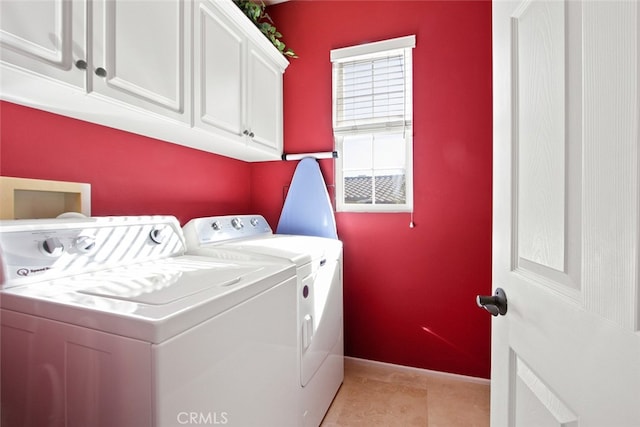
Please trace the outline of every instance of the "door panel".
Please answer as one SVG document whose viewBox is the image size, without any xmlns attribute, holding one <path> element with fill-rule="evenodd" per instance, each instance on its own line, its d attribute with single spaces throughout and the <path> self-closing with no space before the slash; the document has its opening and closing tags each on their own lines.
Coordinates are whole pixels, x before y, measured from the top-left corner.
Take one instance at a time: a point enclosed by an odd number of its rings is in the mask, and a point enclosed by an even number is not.
<svg viewBox="0 0 640 427">
<path fill-rule="evenodd" d="M 564 34 L 564 5 L 560 3 L 524 2 L 512 19 L 513 25 L 514 71 L 513 75 L 517 114 L 513 115 L 516 132 L 513 143 L 516 144 L 518 183 L 516 199 L 518 203 L 518 247 L 519 257 L 543 266 L 560 271 L 565 269 L 565 147 Z"/>
<path fill-rule="evenodd" d="M 581 163 L 582 92 L 581 85 L 581 8 L 580 3 L 546 2 L 534 1 L 521 3 L 510 18 L 511 49 L 512 55 L 510 61 L 514 100 L 510 126 L 513 130 L 512 150 L 516 158 L 513 165 L 514 185 L 512 197 L 516 228 L 513 232 L 517 251 L 513 255 L 514 269 L 546 286 L 579 300 L 580 278 L 582 168 Z M 565 49 L 569 43 L 572 49 Z"/>
<path fill-rule="evenodd" d="M 515 414 L 515 425 L 524 427 L 529 426 L 533 427 L 556 426 L 560 426 L 577 427 L 577 417 L 545 383 L 545 382 L 528 367 L 525 362 L 513 354 L 515 383 L 515 405 L 520 408 Z"/>
<path fill-rule="evenodd" d="M 560 426 L 640 425 L 640 362 L 638 251 L 640 230 L 638 164 L 638 25 L 640 8 L 636 2 L 568 2 L 531 0 L 495 2 L 493 7 L 494 55 L 494 217 L 493 266 L 494 288 L 503 287 L 508 299 L 508 313 L 492 323 L 492 426 Z"/>
</svg>

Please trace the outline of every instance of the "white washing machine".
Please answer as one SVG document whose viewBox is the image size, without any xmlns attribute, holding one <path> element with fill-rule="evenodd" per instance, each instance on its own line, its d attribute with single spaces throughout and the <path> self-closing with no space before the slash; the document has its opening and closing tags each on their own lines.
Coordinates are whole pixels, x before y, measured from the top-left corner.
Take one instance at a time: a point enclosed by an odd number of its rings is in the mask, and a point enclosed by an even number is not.
<svg viewBox="0 0 640 427">
<path fill-rule="evenodd" d="M 294 267 L 286 264 L 214 260 L 209 257 L 185 255 L 185 242 L 178 221 L 172 217 L 108 217 L 102 218 L 0 221 L 0 243 L 4 278 L 0 295 L 1 321 L 1 425 L 6 426 L 126 427 L 198 425 L 259 426 L 292 426 L 299 421 L 290 404 L 298 397 L 298 377 L 292 369 L 297 359 L 296 299 L 297 285 Z"/>
<path fill-rule="evenodd" d="M 193 219 L 183 227 L 188 253 L 220 258 L 249 255 L 256 260 L 278 259 L 287 264 L 295 264 L 297 273 L 297 325 L 298 347 L 297 372 L 300 389 L 298 425 L 318 426 L 322 420 L 344 378 L 342 263 L 342 241 L 319 237 L 273 234 L 271 228 L 263 217 L 258 215 L 224 216 Z"/>
</svg>

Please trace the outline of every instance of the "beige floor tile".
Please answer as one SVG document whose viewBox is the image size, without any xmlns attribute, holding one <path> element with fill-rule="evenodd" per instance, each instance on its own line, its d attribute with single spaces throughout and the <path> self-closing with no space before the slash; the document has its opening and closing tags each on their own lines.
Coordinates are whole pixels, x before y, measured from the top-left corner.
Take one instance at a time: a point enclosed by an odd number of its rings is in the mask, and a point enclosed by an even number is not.
<svg viewBox="0 0 640 427">
<path fill-rule="evenodd" d="M 410 369 L 348 358 L 345 361 L 345 379 L 322 423 L 322 427 L 379 426 L 420 426 L 437 427 L 476 426 L 481 427 L 489 425 L 489 385 Z"/>
<path fill-rule="evenodd" d="M 489 426 L 489 385 L 472 383 L 456 380 L 431 379 L 428 386 L 429 396 L 428 400 L 429 410 L 429 427 L 478 427 Z"/>
</svg>

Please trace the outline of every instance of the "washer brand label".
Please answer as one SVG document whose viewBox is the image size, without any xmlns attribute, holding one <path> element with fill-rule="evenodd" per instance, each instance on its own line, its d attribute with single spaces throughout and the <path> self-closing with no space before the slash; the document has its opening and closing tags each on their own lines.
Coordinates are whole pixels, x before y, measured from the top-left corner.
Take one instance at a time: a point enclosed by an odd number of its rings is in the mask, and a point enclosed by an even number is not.
<svg viewBox="0 0 640 427">
<path fill-rule="evenodd" d="M 40 268 L 20 268 L 16 270 L 16 274 L 19 276 L 24 277 L 35 274 L 40 274 L 45 272 L 51 269 L 51 267 L 42 267 Z"/>
</svg>

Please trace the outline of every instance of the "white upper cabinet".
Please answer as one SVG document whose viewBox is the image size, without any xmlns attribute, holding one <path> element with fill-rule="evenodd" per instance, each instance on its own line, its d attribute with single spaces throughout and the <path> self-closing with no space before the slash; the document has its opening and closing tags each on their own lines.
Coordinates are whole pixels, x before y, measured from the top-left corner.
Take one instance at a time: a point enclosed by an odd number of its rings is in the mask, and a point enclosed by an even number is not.
<svg viewBox="0 0 640 427">
<path fill-rule="evenodd" d="M 0 0 L 0 97 L 5 100 L 246 161 L 277 160 L 282 152 L 282 74 L 289 63 L 236 6 L 231 0 L 167 0 L 159 1 L 137 0 Z"/>
<path fill-rule="evenodd" d="M 248 65 L 247 80 L 248 90 L 246 107 L 247 121 L 247 128 L 249 135 L 256 144 L 260 144 L 262 147 L 282 153 L 283 145 L 282 127 L 283 123 L 282 113 L 283 109 L 282 100 L 282 76 L 284 69 L 275 63 L 263 53 L 263 51 L 250 44 L 248 48 Z"/>
<path fill-rule="evenodd" d="M 2 0 L 0 4 L 0 57 L 2 61 L 80 88 L 85 88 L 86 76 L 85 70 L 74 66 L 77 61 L 81 67 L 86 66 L 87 57 L 86 40 L 86 4 L 84 0 L 67 1 L 63 0 L 40 1 Z"/>
<path fill-rule="evenodd" d="M 190 2 L 182 0 L 145 1 L 119 0 L 93 1 L 93 17 L 92 24 L 93 47 L 91 57 L 91 89 L 110 98 L 116 99 L 156 113 L 180 120 L 191 121 L 188 113 L 190 90 L 186 63 L 190 57 L 190 45 L 186 27 L 189 22 Z"/>
<path fill-rule="evenodd" d="M 58 0 L 37 1 L 3 0 L 1 6 L 1 26 L 2 60 L 22 68 L 80 88 L 88 92 L 94 91 L 115 100 L 178 120 L 189 121 L 190 91 L 186 63 L 190 56 L 186 25 L 189 11 L 185 10 L 190 3 L 182 0 L 166 0 L 159 2 L 120 0 L 108 0 L 91 2 Z M 34 81 L 36 87 L 43 85 L 41 90 L 46 90 L 45 82 Z M 92 19 L 86 20 L 87 11 L 92 11 Z"/>
<path fill-rule="evenodd" d="M 195 126 L 240 138 L 244 129 L 244 120 L 243 107 L 246 87 L 243 80 L 245 74 L 246 62 L 245 54 L 246 40 L 240 29 L 232 25 L 220 15 L 210 2 L 204 0 L 198 4 L 194 25 L 194 48 Z"/>
<path fill-rule="evenodd" d="M 195 126 L 220 135 L 235 142 L 279 156 L 282 151 L 282 75 L 288 63 L 269 43 L 256 28 L 253 32 L 246 32 L 246 18 L 234 4 L 225 2 L 203 0 L 198 3 L 195 20 L 194 60 L 195 100 Z"/>
</svg>

